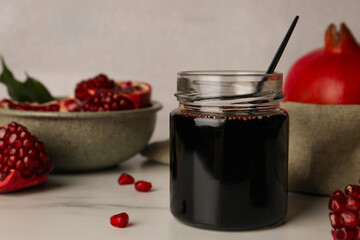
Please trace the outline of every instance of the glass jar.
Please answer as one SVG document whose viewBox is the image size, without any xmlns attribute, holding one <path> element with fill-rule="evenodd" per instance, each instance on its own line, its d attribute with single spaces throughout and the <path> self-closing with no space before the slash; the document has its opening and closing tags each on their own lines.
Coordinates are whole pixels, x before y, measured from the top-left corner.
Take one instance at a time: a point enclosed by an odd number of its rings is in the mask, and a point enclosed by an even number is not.
<svg viewBox="0 0 360 240">
<path fill-rule="evenodd" d="M 177 91 L 175 95 L 179 102 L 179 107 L 170 113 L 170 208 L 173 215 L 178 219 L 195 226 L 213 229 L 230 230 L 240 230 L 260 228 L 272 225 L 279 222 L 285 218 L 287 209 L 288 138 L 289 121 L 288 114 L 278 106 L 284 96 L 282 92 L 282 73 L 267 74 L 263 72 L 249 71 L 188 71 L 178 73 Z"/>
</svg>

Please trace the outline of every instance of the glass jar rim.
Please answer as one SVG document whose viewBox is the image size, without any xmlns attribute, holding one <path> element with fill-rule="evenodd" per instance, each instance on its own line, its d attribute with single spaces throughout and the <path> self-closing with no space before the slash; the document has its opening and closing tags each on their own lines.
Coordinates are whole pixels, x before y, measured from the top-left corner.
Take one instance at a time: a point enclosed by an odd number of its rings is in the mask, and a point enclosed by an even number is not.
<svg viewBox="0 0 360 240">
<path fill-rule="evenodd" d="M 244 111 L 249 112 L 271 111 L 278 108 L 280 102 L 283 98 L 282 88 L 283 74 L 279 72 L 268 74 L 264 71 L 238 70 L 207 70 L 205 71 L 198 70 L 194 71 L 183 71 L 178 73 L 177 78 L 177 91 L 175 95 L 181 106 L 185 106 L 188 109 L 196 109 L 200 111 L 231 113 Z"/>
<path fill-rule="evenodd" d="M 275 76 L 280 77 L 284 73 L 279 72 L 269 73 L 271 74 L 264 72 L 266 71 L 254 70 L 193 70 L 189 71 L 181 71 L 177 73 L 180 76 L 226 76 L 230 77 L 233 76 L 262 76 L 266 77 Z"/>
</svg>

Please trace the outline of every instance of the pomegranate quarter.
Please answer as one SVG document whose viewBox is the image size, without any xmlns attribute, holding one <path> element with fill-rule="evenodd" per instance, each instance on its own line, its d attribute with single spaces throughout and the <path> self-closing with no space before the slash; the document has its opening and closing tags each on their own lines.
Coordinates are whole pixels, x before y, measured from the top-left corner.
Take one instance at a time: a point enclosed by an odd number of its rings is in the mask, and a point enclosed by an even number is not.
<svg viewBox="0 0 360 240">
<path fill-rule="evenodd" d="M 0 191 L 1 193 L 14 191 L 32 186 L 41 184 L 47 181 L 47 173 L 53 170 L 53 166 L 42 142 L 38 141 L 38 139 L 30 134 L 26 127 L 13 122 L 11 123 L 0 127 Z"/>
</svg>

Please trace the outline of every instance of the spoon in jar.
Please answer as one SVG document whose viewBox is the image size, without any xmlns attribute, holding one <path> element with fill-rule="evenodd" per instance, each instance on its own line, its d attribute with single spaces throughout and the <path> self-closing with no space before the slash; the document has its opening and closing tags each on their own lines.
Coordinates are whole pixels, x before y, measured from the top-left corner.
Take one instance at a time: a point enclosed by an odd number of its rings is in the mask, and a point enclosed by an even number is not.
<svg viewBox="0 0 360 240">
<path fill-rule="evenodd" d="M 295 27 L 297 22 L 299 18 L 299 16 L 296 16 L 293 21 L 284 38 L 275 55 L 271 63 L 266 72 L 266 74 L 272 74 L 274 71 L 278 63 L 287 44 Z M 264 77 L 259 83 L 257 87 L 257 92 L 261 92 L 264 84 L 267 79 L 267 77 Z"/>
</svg>

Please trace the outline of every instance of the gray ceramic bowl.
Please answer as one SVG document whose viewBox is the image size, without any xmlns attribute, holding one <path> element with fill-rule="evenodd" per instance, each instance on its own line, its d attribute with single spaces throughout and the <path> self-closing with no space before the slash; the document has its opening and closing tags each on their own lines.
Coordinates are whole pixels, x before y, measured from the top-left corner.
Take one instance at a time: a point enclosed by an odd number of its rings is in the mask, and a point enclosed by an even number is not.
<svg viewBox="0 0 360 240">
<path fill-rule="evenodd" d="M 57 171 L 73 172 L 98 170 L 117 165 L 133 156 L 144 148 L 148 142 L 154 130 L 156 118 L 156 112 L 163 107 L 159 102 L 153 101 L 150 107 L 134 110 L 99 112 L 68 113 L 48 112 L 23 111 L 4 109 L 0 109 L 0 125 L 7 124 L 14 121 L 27 127 L 30 132 L 43 142 Z"/>
</svg>

